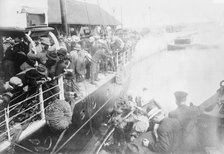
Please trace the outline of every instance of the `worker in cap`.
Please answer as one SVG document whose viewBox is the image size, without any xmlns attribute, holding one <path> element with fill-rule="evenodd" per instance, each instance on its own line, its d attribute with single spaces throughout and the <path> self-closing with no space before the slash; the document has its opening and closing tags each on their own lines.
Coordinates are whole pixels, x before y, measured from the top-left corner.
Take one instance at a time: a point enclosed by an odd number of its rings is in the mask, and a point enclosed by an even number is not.
<svg viewBox="0 0 224 154">
<path fill-rule="evenodd" d="M 197 132 L 196 121 L 197 123 L 197 118 L 201 113 L 199 107 L 195 106 L 189 106 L 186 104 L 187 98 L 187 93 L 183 91 L 176 91 L 174 94 L 176 100 L 177 108 L 173 111 L 172 111 L 167 115 L 171 118 L 177 119 L 180 123 L 182 128 L 183 136 L 184 136 L 183 139 L 184 146 L 181 148 L 186 152 L 192 153 L 191 152 L 191 150 L 198 148 L 198 143 Z"/>
<path fill-rule="evenodd" d="M 176 104 L 178 105 L 182 103 L 186 102 L 186 100 L 188 93 L 187 93 L 183 91 L 177 91 L 174 93 L 176 100 Z"/>
</svg>

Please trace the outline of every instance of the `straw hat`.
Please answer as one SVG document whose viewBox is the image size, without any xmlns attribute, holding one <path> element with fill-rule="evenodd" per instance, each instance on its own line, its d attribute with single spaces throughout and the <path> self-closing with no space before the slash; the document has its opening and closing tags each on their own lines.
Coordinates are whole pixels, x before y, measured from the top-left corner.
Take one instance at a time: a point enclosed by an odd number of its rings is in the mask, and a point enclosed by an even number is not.
<svg viewBox="0 0 224 154">
<path fill-rule="evenodd" d="M 162 110 L 157 108 L 154 108 L 148 112 L 149 119 L 151 119 L 156 115 L 161 112 L 162 112 Z"/>
<path fill-rule="evenodd" d="M 21 79 L 17 77 L 11 77 L 9 81 L 9 85 L 13 86 L 14 87 L 15 86 L 19 86 L 20 88 L 23 84 Z"/>
</svg>

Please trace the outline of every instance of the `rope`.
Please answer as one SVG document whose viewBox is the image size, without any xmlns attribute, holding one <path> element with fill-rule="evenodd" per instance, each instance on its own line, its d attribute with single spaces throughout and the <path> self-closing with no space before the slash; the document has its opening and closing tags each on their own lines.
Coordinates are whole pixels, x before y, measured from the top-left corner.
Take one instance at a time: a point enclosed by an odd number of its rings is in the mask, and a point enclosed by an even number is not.
<svg viewBox="0 0 224 154">
<path fill-rule="evenodd" d="M 32 98 L 39 96 L 40 94 L 39 93 L 37 94 L 27 98 L 26 99 L 15 104 L 9 107 L 10 108 L 17 106 L 21 104 L 26 101 L 30 100 Z M 56 85 L 52 87 L 42 92 L 44 93 L 49 91 L 57 87 L 59 85 Z M 12 110 L 11 108 L 10 111 Z"/>
<path fill-rule="evenodd" d="M 61 93 L 62 92 L 59 92 L 51 96 L 44 100 L 44 101 L 48 100 L 53 97 Z"/>
<path fill-rule="evenodd" d="M 73 137 L 88 123 L 102 108 L 112 99 L 112 95 L 97 111 L 82 125 L 79 129 L 75 132 L 61 145 L 53 154 L 55 154 L 59 152 Z"/>
<path fill-rule="evenodd" d="M 2 132 L 4 133 L 0 134 L 0 137 L 7 133 L 8 132 Z"/>
<path fill-rule="evenodd" d="M 13 110 L 21 104 L 18 104 L 11 109 L 8 111 L 12 111 Z M 32 96 L 36 94 L 38 93 L 36 93 L 32 95 L 30 96 Z M 11 107 L 10 105 L 9 108 Z"/>
<path fill-rule="evenodd" d="M 10 116 L 10 121 L 15 117 L 27 111 L 36 106 L 41 104 L 43 102 L 40 102 L 26 109 L 22 112 L 16 114 L 11 117 Z"/>
<path fill-rule="evenodd" d="M 0 117 L 0 118 L 6 115 L 4 114 L 3 113 Z M 1 123 L 0 122 L 0 124 L 1 124 Z"/>
<path fill-rule="evenodd" d="M 67 130 L 66 128 L 60 135 L 54 147 L 53 148 L 53 149 L 50 154 L 53 154 L 57 147 L 59 143 L 62 139 L 64 135 Z"/>
<path fill-rule="evenodd" d="M 58 99 L 54 101 L 53 102 L 48 110 L 46 110 L 46 117 L 47 123 L 53 131 L 62 131 L 67 128 L 70 124 L 72 119 L 72 112 L 71 107 L 69 103 L 63 100 Z"/>
<path fill-rule="evenodd" d="M 26 99 L 15 104 L 9 107 L 10 108 L 11 108 L 17 105 L 21 104 L 26 101 L 30 100 L 30 99 L 38 96 L 39 94 L 39 93 L 31 97 L 27 98 Z"/>
<path fill-rule="evenodd" d="M 24 94 L 25 94 L 25 92 L 16 97 L 11 100 L 10 101 L 9 103 L 15 100 Z M 4 111 L 4 109 L 0 111 L 0 113 Z M 17 91 L 17 93 L 18 93 L 18 92 Z M 2 96 L 2 95 L 1 94 L 1 96 Z M 1 117 L 1 116 L 0 115 L 0 117 Z"/>
<path fill-rule="evenodd" d="M 10 109 L 15 106 L 20 104 L 30 99 L 38 96 L 40 94 L 38 93 L 39 94 L 34 95 L 31 97 L 29 97 L 24 100 L 13 105 L 9 107 Z M 44 93 L 51 90 L 52 89 L 58 86 L 59 85 L 56 85 L 42 92 Z M 63 75 L 65 74 L 61 74 L 57 76 L 56 76 L 53 78 L 54 80 L 62 76 Z M 49 82 L 49 80 L 47 80 L 42 83 L 40 84 L 45 84 L 43 83 Z M 23 94 L 20 95 L 18 97 L 22 95 Z M 12 101 L 11 99 L 10 103 Z M 26 93 L 22 93 L 24 94 Z M 2 112 L 1 110 L 0 112 Z"/>
</svg>

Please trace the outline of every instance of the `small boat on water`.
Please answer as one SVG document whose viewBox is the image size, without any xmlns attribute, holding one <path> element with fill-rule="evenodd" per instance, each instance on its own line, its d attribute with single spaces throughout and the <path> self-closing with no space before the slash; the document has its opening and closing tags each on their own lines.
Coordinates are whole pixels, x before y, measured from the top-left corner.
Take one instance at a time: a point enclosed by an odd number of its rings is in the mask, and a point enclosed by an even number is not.
<svg viewBox="0 0 224 154">
<path fill-rule="evenodd" d="M 173 43 L 167 44 L 167 50 L 169 51 L 182 50 L 186 49 L 186 48 L 191 46 L 192 44 L 192 39 L 188 37 L 177 37 L 179 38 L 175 38 L 173 41 Z"/>
</svg>

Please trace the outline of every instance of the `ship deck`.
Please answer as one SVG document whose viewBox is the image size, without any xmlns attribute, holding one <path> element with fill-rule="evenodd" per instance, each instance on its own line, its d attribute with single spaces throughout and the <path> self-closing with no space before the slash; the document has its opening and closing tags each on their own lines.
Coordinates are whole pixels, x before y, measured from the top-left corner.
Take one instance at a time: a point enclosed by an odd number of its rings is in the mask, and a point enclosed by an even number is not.
<svg viewBox="0 0 224 154">
<path fill-rule="evenodd" d="M 100 87 L 102 86 L 115 77 L 115 73 L 113 72 L 109 72 L 109 73 L 105 75 L 106 74 L 99 73 L 98 77 L 99 79 L 99 81 L 96 81 L 96 84 L 91 84 L 90 81 L 86 80 L 83 81 L 78 83 L 79 88 L 81 93 L 81 96 L 77 99 L 71 103 L 72 110 L 74 109 L 75 105 L 83 100 L 88 96 L 93 93 Z"/>
</svg>

